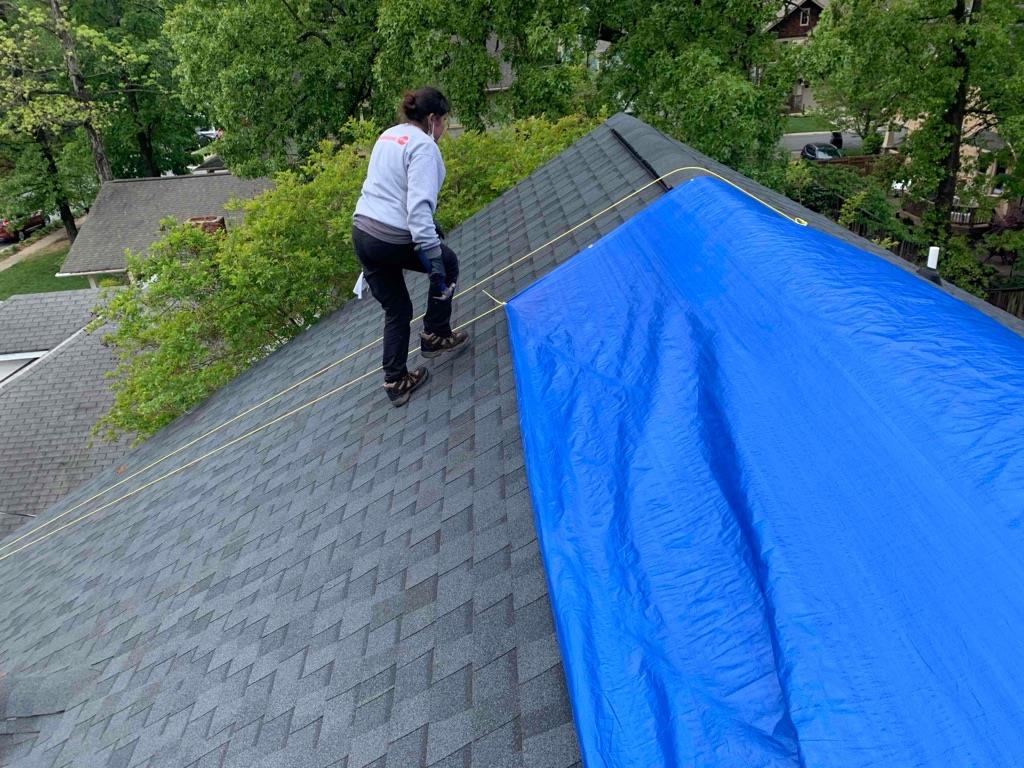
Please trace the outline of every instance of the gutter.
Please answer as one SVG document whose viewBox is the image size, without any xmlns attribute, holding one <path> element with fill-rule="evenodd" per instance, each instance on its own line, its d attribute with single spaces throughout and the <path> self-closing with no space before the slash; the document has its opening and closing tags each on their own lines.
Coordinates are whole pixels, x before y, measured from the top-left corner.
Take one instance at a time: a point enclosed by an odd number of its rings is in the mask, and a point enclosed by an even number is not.
<svg viewBox="0 0 1024 768">
<path fill-rule="evenodd" d="M 127 268 L 121 269 L 100 270 L 84 272 L 57 272 L 54 277 L 87 277 L 90 289 L 96 289 L 99 287 L 96 278 L 97 275 L 117 275 L 127 273 Z"/>
<path fill-rule="evenodd" d="M 95 275 L 120 274 L 127 272 L 127 268 L 121 268 L 119 269 L 115 269 L 75 272 L 59 272 L 55 274 L 55 277 L 75 277 Z"/>
</svg>

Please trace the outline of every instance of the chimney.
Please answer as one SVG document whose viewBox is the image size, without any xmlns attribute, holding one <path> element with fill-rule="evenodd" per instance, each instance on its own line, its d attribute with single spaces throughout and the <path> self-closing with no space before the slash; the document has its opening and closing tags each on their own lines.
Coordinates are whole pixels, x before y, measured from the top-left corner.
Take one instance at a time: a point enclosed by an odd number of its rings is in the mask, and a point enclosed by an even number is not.
<svg viewBox="0 0 1024 768">
<path fill-rule="evenodd" d="M 187 219 L 186 223 L 200 228 L 208 234 L 212 234 L 218 231 L 226 231 L 226 224 L 224 216 L 195 216 Z"/>
</svg>

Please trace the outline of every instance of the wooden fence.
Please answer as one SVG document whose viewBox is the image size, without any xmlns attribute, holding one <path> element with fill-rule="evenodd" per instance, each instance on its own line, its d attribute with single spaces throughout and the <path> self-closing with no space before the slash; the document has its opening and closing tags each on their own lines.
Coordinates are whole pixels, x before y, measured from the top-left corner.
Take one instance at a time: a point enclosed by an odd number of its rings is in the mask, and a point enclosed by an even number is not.
<svg viewBox="0 0 1024 768">
<path fill-rule="evenodd" d="M 860 176 L 866 176 L 871 173 L 880 156 L 878 155 L 849 155 L 827 161 L 829 165 L 843 165 L 853 168 Z"/>
<path fill-rule="evenodd" d="M 988 302 L 1001 309 L 1019 318 L 1024 319 L 1024 288 L 1007 288 L 1005 289 L 995 289 L 988 292 L 987 298 Z"/>
</svg>

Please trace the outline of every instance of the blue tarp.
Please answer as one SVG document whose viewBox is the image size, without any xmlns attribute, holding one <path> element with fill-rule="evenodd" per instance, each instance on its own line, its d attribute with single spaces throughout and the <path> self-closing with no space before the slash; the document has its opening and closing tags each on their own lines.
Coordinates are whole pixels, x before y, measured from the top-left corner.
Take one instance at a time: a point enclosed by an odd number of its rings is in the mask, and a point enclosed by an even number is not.
<svg viewBox="0 0 1024 768">
<path fill-rule="evenodd" d="M 1024 339 L 968 305 L 876 256 L 813 229 L 794 224 L 720 181 L 702 177 L 681 186 L 511 300 L 507 306 L 529 482 L 579 741 L 587 767 L 640 766 L 879 768 L 1024 765 Z"/>
</svg>

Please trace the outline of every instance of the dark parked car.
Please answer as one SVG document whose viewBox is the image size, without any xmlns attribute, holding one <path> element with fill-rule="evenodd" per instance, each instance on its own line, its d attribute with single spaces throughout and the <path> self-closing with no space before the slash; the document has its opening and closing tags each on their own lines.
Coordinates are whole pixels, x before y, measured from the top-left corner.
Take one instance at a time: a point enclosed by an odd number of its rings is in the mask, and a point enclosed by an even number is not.
<svg viewBox="0 0 1024 768">
<path fill-rule="evenodd" d="M 44 226 L 46 222 L 45 217 L 41 211 L 37 211 L 18 223 L 21 225 L 17 228 L 13 228 L 13 222 L 6 218 L 0 217 L 0 242 L 10 242 L 23 240 L 29 233 Z"/>
<path fill-rule="evenodd" d="M 804 146 L 800 154 L 801 158 L 807 160 L 815 162 L 825 162 L 837 159 L 843 156 L 841 151 L 831 144 L 825 143 L 809 143 Z"/>
</svg>

